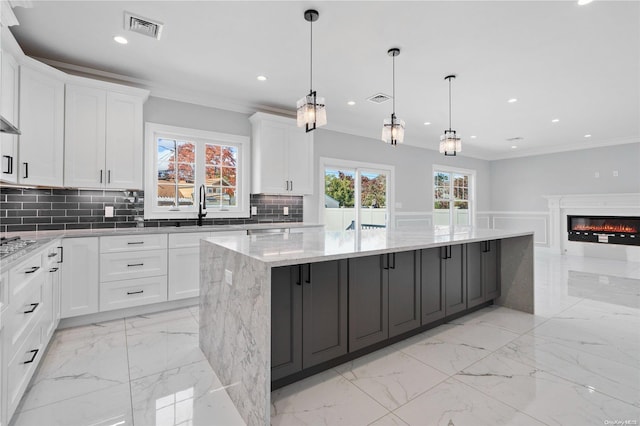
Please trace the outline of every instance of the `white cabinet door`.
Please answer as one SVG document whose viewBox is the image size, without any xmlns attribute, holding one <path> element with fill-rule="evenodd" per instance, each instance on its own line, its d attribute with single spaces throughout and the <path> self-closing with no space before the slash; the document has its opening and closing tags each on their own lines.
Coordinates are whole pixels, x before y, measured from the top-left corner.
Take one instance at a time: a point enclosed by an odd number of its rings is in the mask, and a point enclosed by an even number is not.
<svg viewBox="0 0 640 426">
<path fill-rule="evenodd" d="M 313 132 L 307 133 L 296 127 L 289 129 L 288 136 L 288 145 L 287 149 L 290 186 L 290 195 L 304 195 L 313 194 Z"/>
<path fill-rule="evenodd" d="M 19 66 L 13 57 L 6 52 L 2 52 L 1 63 L 0 106 L 0 115 L 14 125 L 18 125 L 19 101 Z M 15 183 L 17 182 L 17 146 L 18 136 L 9 134 L 0 134 L 0 144 L 1 166 L 0 181 Z"/>
<path fill-rule="evenodd" d="M 65 89 L 66 94 L 65 107 L 64 180 L 65 186 L 88 188 L 102 188 L 107 179 L 105 167 L 105 134 L 106 112 L 106 92 L 100 89 L 71 85 L 67 85 Z"/>
<path fill-rule="evenodd" d="M 106 102 L 107 113 L 106 136 L 106 166 L 107 174 L 106 187 L 117 189 L 142 189 L 143 139 L 143 99 L 139 97 L 120 93 L 108 92 Z"/>
<path fill-rule="evenodd" d="M 252 126 L 252 193 L 295 195 L 313 194 L 313 133 L 306 133 L 296 126 L 295 120 L 289 118 L 270 115 L 262 113 L 255 113 L 250 119 Z"/>
<path fill-rule="evenodd" d="M 22 133 L 19 138 L 19 183 L 27 185 L 63 186 L 64 108 L 64 83 L 54 76 L 39 70 L 32 69 L 26 66 L 20 66 L 20 90 L 19 127 Z"/>
<path fill-rule="evenodd" d="M 61 317 L 65 318 L 98 312 L 99 276 L 99 237 L 86 237 L 84 238 L 64 238 L 62 245 L 63 249 L 62 258 L 61 313 Z"/>
<path fill-rule="evenodd" d="M 169 249 L 168 276 L 168 300 L 176 300 L 191 297 L 195 297 L 199 295 L 199 247 L 191 247 L 187 248 Z"/>
</svg>

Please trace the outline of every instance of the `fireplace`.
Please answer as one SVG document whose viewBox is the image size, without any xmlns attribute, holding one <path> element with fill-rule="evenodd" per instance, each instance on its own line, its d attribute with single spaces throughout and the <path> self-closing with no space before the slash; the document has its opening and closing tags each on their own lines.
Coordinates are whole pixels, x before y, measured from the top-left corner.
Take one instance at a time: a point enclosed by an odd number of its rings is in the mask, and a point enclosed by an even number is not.
<svg viewBox="0 0 640 426">
<path fill-rule="evenodd" d="M 632 245 L 640 246 L 640 217 L 614 216 L 583 216 L 569 215 L 567 218 L 567 228 L 569 241 L 575 241 L 599 243 L 611 244 Z"/>
</svg>

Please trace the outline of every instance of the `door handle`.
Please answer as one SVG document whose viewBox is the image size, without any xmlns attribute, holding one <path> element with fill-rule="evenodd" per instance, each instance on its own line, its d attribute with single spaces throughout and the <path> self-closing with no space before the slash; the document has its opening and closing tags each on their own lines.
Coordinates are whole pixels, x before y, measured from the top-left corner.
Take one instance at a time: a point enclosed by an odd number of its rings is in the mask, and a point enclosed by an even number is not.
<svg viewBox="0 0 640 426">
<path fill-rule="evenodd" d="M 390 267 L 390 269 L 396 269 L 396 253 L 392 253 L 390 254 L 393 260 L 393 266 Z"/>
<path fill-rule="evenodd" d="M 293 190 L 293 181 L 290 181 L 291 185 L 290 184 L 291 190 L 292 192 Z"/>
<path fill-rule="evenodd" d="M 13 174 L 13 157 L 8 155 L 5 155 L 2 157 L 7 159 L 7 171 L 3 171 L 4 174 Z"/>
<path fill-rule="evenodd" d="M 36 358 L 37 354 L 39 351 L 39 349 L 35 349 L 28 352 L 33 354 L 30 360 L 23 362 L 23 364 L 28 364 L 34 362 L 35 358 Z"/>
<path fill-rule="evenodd" d="M 39 266 L 35 266 L 31 268 L 31 269 L 24 272 L 26 274 L 30 274 L 35 272 L 41 268 Z"/>
<path fill-rule="evenodd" d="M 100 178 L 99 183 L 103 183 L 103 171 L 101 168 L 100 173 Z"/>
<path fill-rule="evenodd" d="M 63 261 L 64 247 L 60 246 L 56 247 L 60 249 L 60 260 L 56 263 L 63 263 Z"/>
<path fill-rule="evenodd" d="M 311 264 L 307 264 L 307 278 L 305 282 L 308 284 L 311 284 Z"/>
<path fill-rule="evenodd" d="M 389 268 L 389 254 L 384 254 L 382 255 L 381 256 L 381 265 L 383 270 L 388 270 Z"/>
<path fill-rule="evenodd" d="M 143 290 L 138 290 L 140 291 L 127 292 L 127 295 L 130 295 L 141 294 L 145 291 Z"/>
<path fill-rule="evenodd" d="M 57 267 L 53 267 L 55 268 L 52 268 L 48 271 L 51 272 L 56 272 L 60 269 Z"/>
<path fill-rule="evenodd" d="M 134 242 L 129 242 L 126 244 L 130 245 L 133 245 L 144 244 L 144 241 L 136 241 Z"/>
<path fill-rule="evenodd" d="M 142 266 L 145 264 L 143 263 L 137 263 L 135 264 L 127 264 L 128 267 L 131 267 Z"/>
<path fill-rule="evenodd" d="M 111 183 L 111 170 L 108 170 L 107 175 L 107 183 Z"/>
<path fill-rule="evenodd" d="M 24 167 L 25 171 L 23 178 L 25 179 L 28 178 L 28 162 L 23 162 Z"/>
<path fill-rule="evenodd" d="M 299 265 L 298 268 L 298 275 L 296 284 L 300 286 L 302 285 L 302 281 L 303 279 L 302 274 L 303 276 L 302 268 L 303 270 L 303 265 Z"/>
<path fill-rule="evenodd" d="M 33 313 L 39 305 L 39 303 L 33 303 L 28 305 L 31 306 L 31 309 L 23 311 L 24 314 Z"/>
</svg>

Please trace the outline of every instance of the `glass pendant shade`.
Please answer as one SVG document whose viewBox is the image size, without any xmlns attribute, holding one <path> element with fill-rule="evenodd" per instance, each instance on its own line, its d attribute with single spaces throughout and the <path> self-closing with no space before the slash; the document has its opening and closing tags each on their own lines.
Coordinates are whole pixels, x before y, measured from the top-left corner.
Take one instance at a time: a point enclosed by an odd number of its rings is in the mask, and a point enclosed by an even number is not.
<svg viewBox="0 0 640 426">
<path fill-rule="evenodd" d="M 459 153 L 462 149 L 461 140 L 456 134 L 456 131 L 451 129 L 443 131 L 445 132 L 441 137 L 439 152 L 447 156 L 455 156 L 458 151 Z"/>
<path fill-rule="evenodd" d="M 314 91 L 297 101 L 297 127 L 305 127 L 307 131 L 313 130 L 327 124 L 327 119 L 326 115 L 325 102 L 323 97 L 316 97 L 316 92 Z"/>
<path fill-rule="evenodd" d="M 405 124 L 404 120 L 396 118 L 395 114 L 392 114 L 390 118 L 384 120 L 383 124 L 382 135 L 381 139 L 386 143 L 393 145 L 395 145 L 398 143 L 403 143 L 404 137 L 404 132 Z"/>
</svg>

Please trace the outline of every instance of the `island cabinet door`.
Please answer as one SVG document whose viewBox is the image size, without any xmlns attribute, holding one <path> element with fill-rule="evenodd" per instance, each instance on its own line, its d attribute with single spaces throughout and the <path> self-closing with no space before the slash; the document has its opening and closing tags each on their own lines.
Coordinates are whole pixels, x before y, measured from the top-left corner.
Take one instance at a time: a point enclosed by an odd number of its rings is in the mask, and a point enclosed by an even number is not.
<svg viewBox="0 0 640 426">
<path fill-rule="evenodd" d="M 301 267 L 297 265 L 272 268 L 272 309 L 271 342 L 271 381 L 276 380 L 302 370 L 302 298 Z"/>
<path fill-rule="evenodd" d="M 490 301 L 500 296 L 500 278 L 498 273 L 499 245 L 499 241 L 492 240 L 486 242 L 485 249 L 482 254 L 483 285 L 484 287 L 484 297 L 485 301 Z"/>
<path fill-rule="evenodd" d="M 466 309 L 466 285 L 463 272 L 464 258 L 464 246 L 460 244 L 443 247 L 441 249 L 441 255 L 443 258 L 443 269 L 445 284 L 445 315 L 447 316 L 462 311 Z"/>
<path fill-rule="evenodd" d="M 420 313 L 420 292 L 419 269 L 416 257 L 420 253 L 413 251 L 406 252 L 392 253 L 388 255 L 389 263 L 388 299 L 389 303 L 389 337 L 393 337 L 419 327 L 421 322 Z"/>
<path fill-rule="evenodd" d="M 467 292 L 467 307 L 470 308 L 478 305 L 484 303 L 485 299 L 485 294 L 483 286 L 483 255 L 486 245 L 486 241 L 466 244 L 466 270 Z"/>
<path fill-rule="evenodd" d="M 303 368 L 307 368 L 346 354 L 348 346 L 347 335 L 347 260 L 337 260 L 303 265 L 302 275 L 303 323 Z"/>
<path fill-rule="evenodd" d="M 349 259 L 349 353 L 389 338 L 389 319 L 388 314 L 389 256 L 385 255 L 369 256 Z"/>
<path fill-rule="evenodd" d="M 443 267 L 444 260 L 442 259 L 441 248 L 433 248 L 420 250 L 420 266 L 421 300 L 421 325 L 429 324 L 444 317 L 445 315 L 445 293 L 444 284 L 445 284 Z"/>
</svg>

